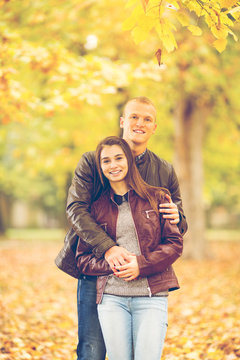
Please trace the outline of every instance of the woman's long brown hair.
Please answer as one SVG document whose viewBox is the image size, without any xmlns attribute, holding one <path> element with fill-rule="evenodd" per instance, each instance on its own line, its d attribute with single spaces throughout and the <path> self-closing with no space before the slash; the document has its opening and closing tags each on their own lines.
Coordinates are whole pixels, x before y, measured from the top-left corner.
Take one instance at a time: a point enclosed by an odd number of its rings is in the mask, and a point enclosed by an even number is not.
<svg viewBox="0 0 240 360">
<path fill-rule="evenodd" d="M 158 213 L 158 200 L 166 194 L 171 195 L 167 189 L 160 187 L 155 187 L 148 184 L 143 180 L 138 170 L 131 150 L 127 142 L 123 139 L 119 137 L 115 136 L 110 136 L 102 140 L 98 145 L 96 149 L 96 155 L 95 153 L 97 167 L 101 182 L 105 189 L 110 187 L 109 181 L 107 179 L 104 175 L 101 168 L 101 152 L 105 146 L 111 146 L 116 145 L 120 146 L 124 153 L 127 159 L 128 167 L 128 171 L 125 179 L 128 187 L 133 190 L 143 199 L 148 200 L 153 209 Z M 156 189 L 159 193 L 159 198 L 156 198 Z"/>
</svg>

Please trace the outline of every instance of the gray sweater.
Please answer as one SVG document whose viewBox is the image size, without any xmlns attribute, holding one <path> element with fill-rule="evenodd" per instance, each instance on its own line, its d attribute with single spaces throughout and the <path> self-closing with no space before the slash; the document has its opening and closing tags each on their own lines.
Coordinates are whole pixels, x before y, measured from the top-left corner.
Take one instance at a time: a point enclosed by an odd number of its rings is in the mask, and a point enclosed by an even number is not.
<svg viewBox="0 0 240 360">
<path fill-rule="evenodd" d="M 121 205 L 118 205 L 118 215 L 116 231 L 117 244 L 125 248 L 136 255 L 140 255 L 140 250 L 135 225 L 132 216 L 130 207 L 128 202 L 124 199 Z M 150 296 L 150 291 L 148 282 L 147 278 L 142 278 L 135 280 L 129 281 L 125 281 L 119 278 L 112 274 L 108 278 L 108 280 L 104 292 L 105 294 L 109 294 L 121 296 Z M 153 296 L 168 296 L 168 291 L 155 294 Z"/>
</svg>

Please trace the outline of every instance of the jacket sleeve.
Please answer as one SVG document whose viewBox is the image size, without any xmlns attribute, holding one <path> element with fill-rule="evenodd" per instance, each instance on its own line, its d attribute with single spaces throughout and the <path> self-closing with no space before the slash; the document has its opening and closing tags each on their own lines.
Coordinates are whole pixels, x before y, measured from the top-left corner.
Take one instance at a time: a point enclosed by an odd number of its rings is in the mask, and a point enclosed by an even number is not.
<svg viewBox="0 0 240 360">
<path fill-rule="evenodd" d="M 180 189 L 178 179 L 175 171 L 173 167 L 172 168 L 170 179 L 170 181 L 168 189 L 170 191 L 172 200 L 178 207 L 179 212 L 180 222 L 178 223 L 178 227 L 180 231 L 181 235 L 184 235 L 186 232 L 188 228 L 186 217 L 183 211 L 182 202 L 180 191 Z"/>
<path fill-rule="evenodd" d="M 159 245 L 152 251 L 144 255 L 137 256 L 138 263 L 141 277 L 144 277 L 165 271 L 172 264 L 181 256 L 183 247 L 183 240 L 181 235 L 177 226 L 170 223 L 170 221 L 162 218 L 162 215 L 160 215 L 161 221 L 161 238 L 159 241 Z"/>
<path fill-rule="evenodd" d="M 103 258 L 96 258 L 92 252 L 86 244 L 80 239 L 79 239 L 77 248 L 76 253 L 76 258 L 77 266 L 81 274 L 92 276 L 97 276 L 108 275 L 112 273 L 112 271 L 109 265 L 106 260 L 102 257 Z"/>
<path fill-rule="evenodd" d="M 101 227 L 97 225 L 93 217 L 91 216 L 90 211 L 91 204 L 94 200 L 94 195 L 96 195 L 96 179 L 98 179 L 95 162 L 94 153 L 85 153 L 82 157 L 78 164 L 68 193 L 67 204 L 67 217 L 71 226 L 77 235 L 85 241 L 92 249 L 95 256 L 100 258 L 108 249 L 115 245 L 114 241 L 108 236 Z M 98 182 L 98 187 L 100 187 L 100 179 Z"/>
</svg>

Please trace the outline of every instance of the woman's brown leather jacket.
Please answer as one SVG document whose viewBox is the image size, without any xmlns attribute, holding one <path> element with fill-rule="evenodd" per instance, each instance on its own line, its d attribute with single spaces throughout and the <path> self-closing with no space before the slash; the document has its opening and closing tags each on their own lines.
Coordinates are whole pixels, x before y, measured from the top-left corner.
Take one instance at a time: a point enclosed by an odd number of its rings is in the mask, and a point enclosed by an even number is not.
<svg viewBox="0 0 240 360">
<path fill-rule="evenodd" d="M 128 199 L 130 206 L 135 226 L 141 254 L 137 256 L 140 273 L 140 277 L 147 277 L 149 285 L 149 295 L 168 290 L 171 291 L 179 288 L 178 281 L 171 265 L 173 264 L 182 253 L 183 244 L 183 240 L 177 225 L 171 224 L 169 220 L 164 219 L 152 209 L 148 201 L 142 199 L 132 190 L 130 190 Z M 112 273 L 110 266 L 103 257 L 99 258 L 95 257 L 89 248 L 87 243 L 80 239 L 79 240 L 76 252 L 77 267 L 83 275 L 98 276 L 97 287 L 97 304 L 101 301 L 108 275 Z M 113 198 L 112 191 L 103 194 L 92 206 L 92 216 L 96 221 L 107 233 L 116 243 L 116 228 L 118 213 L 118 207 Z M 159 202 L 166 202 L 166 199 L 160 199 L 159 192 L 156 191 L 156 196 Z"/>
</svg>

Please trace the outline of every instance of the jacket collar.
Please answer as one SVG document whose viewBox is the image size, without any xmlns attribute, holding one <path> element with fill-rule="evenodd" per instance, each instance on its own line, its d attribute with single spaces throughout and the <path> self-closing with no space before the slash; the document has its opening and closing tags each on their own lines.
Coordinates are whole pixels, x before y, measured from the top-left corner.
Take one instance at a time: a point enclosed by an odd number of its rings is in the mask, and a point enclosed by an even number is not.
<svg viewBox="0 0 240 360">
<path fill-rule="evenodd" d="M 108 191 L 108 193 L 106 193 L 107 197 L 111 197 L 110 198 L 114 203 L 118 204 L 116 200 L 115 199 L 115 195 L 116 195 L 111 187 Z M 127 193 L 122 196 L 125 198 L 128 202 L 129 200 L 129 196 L 135 193 L 136 192 L 132 189 L 130 189 Z"/>
<path fill-rule="evenodd" d="M 137 164 L 142 158 L 143 158 L 147 151 L 147 148 L 146 148 L 143 153 L 142 153 L 135 157 L 135 160 Z"/>
<path fill-rule="evenodd" d="M 138 155 L 135 159 L 137 167 L 141 164 L 145 162 L 148 156 L 148 150 L 146 147 L 146 149 L 142 154 Z"/>
</svg>

